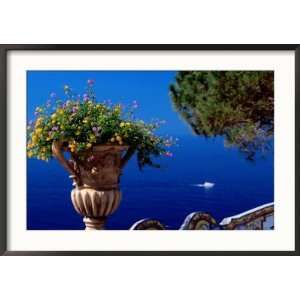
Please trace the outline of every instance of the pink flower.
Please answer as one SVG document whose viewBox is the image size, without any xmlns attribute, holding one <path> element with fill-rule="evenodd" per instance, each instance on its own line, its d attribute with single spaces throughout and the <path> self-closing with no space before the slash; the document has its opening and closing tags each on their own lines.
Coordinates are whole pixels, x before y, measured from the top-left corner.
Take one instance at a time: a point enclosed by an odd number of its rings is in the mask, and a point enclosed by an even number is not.
<svg viewBox="0 0 300 300">
<path fill-rule="evenodd" d="M 138 108 L 138 104 L 137 101 L 133 101 L 132 103 L 132 107 L 133 109 L 137 109 Z"/>
<path fill-rule="evenodd" d="M 87 82 L 89 86 L 93 86 L 95 82 L 94 80 L 90 79 L 88 80 L 87 81 Z"/>
<path fill-rule="evenodd" d="M 169 151 L 167 151 L 166 153 L 165 151 L 165 155 L 168 157 L 172 157 L 173 155 L 174 154 Z"/>
<path fill-rule="evenodd" d="M 90 162 L 94 160 L 96 158 L 92 155 L 89 157 L 88 157 L 87 161 Z"/>
<path fill-rule="evenodd" d="M 83 94 L 83 101 L 85 102 L 89 101 L 89 97 L 88 94 Z"/>
</svg>

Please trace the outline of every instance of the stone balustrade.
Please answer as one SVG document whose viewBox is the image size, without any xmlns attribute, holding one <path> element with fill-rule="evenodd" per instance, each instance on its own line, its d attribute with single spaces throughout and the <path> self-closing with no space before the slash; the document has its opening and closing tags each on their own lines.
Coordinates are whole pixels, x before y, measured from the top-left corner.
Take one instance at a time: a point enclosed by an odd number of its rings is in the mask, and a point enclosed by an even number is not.
<svg viewBox="0 0 300 300">
<path fill-rule="evenodd" d="M 202 212 L 194 212 L 188 215 L 185 219 L 179 230 L 270 230 L 274 229 L 274 203 L 268 203 L 263 205 L 241 213 L 240 214 L 224 218 L 220 223 L 217 223 L 215 219 L 208 213 Z M 169 228 L 158 220 L 152 219 L 143 219 L 133 224 L 130 230 L 164 230 Z"/>
</svg>

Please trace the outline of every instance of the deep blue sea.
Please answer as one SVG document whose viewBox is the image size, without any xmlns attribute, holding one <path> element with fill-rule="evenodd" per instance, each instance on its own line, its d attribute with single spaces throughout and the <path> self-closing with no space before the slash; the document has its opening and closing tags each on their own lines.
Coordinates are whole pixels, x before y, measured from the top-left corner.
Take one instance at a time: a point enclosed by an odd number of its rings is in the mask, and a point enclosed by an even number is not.
<svg viewBox="0 0 300 300">
<path fill-rule="evenodd" d="M 106 229 L 120 230 L 129 229 L 132 224 L 143 218 L 154 218 L 159 220 L 170 229 L 178 229 L 187 215 L 193 211 L 207 211 L 220 222 L 224 217 L 236 214 L 274 200 L 274 174 L 273 153 L 269 153 L 265 158 L 250 162 L 245 159 L 236 149 L 225 148 L 223 138 L 207 139 L 195 136 L 186 136 L 180 138 L 178 146 L 173 147 L 174 156 L 170 158 L 162 158 L 162 169 L 145 168 L 142 172 L 138 170 L 135 157 L 131 160 L 124 170 L 121 180 L 121 187 L 123 195 L 120 207 L 107 221 Z M 71 203 L 70 194 L 72 185 L 67 173 L 55 159 L 47 163 L 33 159 L 29 159 L 27 167 L 27 179 L 28 183 L 27 196 L 27 228 L 35 230 L 73 230 L 84 229 L 82 218 L 75 211 Z M 206 181 L 215 183 L 214 187 L 209 189 L 193 186 Z"/>
</svg>

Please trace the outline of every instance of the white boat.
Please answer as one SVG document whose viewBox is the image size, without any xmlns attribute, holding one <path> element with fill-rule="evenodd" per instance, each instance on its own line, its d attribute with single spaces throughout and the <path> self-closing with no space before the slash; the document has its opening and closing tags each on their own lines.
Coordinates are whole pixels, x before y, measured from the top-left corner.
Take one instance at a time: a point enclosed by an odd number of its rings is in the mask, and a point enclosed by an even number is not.
<svg viewBox="0 0 300 300">
<path fill-rule="evenodd" d="M 197 184 L 194 186 L 206 188 L 210 188 L 214 187 L 215 183 L 207 182 L 202 183 L 204 184 Z"/>
</svg>

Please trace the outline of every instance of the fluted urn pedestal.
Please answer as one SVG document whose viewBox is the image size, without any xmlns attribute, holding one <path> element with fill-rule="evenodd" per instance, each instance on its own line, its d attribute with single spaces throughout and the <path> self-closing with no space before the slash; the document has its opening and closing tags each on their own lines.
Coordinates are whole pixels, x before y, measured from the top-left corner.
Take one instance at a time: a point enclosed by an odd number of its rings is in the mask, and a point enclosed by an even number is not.
<svg viewBox="0 0 300 300">
<path fill-rule="evenodd" d="M 90 188 L 80 187 L 72 190 L 71 195 L 72 202 L 75 209 L 78 213 L 84 217 L 83 220 L 85 224 L 87 230 L 95 230 L 104 229 L 104 224 L 108 216 L 114 213 L 119 206 L 121 198 L 121 193 L 119 189 L 107 190 L 101 191 Z"/>
<path fill-rule="evenodd" d="M 52 146 L 52 151 L 54 155 L 70 173 L 70 177 L 73 179 L 75 187 L 71 193 L 71 197 L 74 208 L 82 216 L 87 230 L 95 230 L 104 229 L 105 222 L 108 216 L 114 213 L 119 206 L 121 199 L 121 193 L 119 189 L 119 179 L 121 174 L 121 170 L 133 154 L 134 150 L 130 149 L 126 146 L 110 145 L 99 145 L 95 146 L 87 153 L 80 157 L 71 152 L 71 160 L 66 160 L 63 154 L 63 142 L 54 142 Z M 122 154 L 127 150 L 126 155 Z"/>
</svg>

